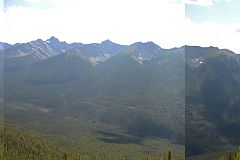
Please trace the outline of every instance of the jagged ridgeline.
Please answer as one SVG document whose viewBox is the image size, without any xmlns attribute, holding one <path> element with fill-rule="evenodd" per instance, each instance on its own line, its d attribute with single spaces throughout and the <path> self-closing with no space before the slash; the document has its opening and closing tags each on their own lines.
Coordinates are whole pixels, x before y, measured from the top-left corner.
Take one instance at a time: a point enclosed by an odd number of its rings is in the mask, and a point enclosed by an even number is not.
<svg viewBox="0 0 240 160">
<path fill-rule="evenodd" d="M 93 157 L 100 159 L 140 159 L 144 158 L 157 159 L 166 157 L 170 149 L 173 159 L 184 159 L 184 153 L 184 69 L 184 48 L 163 49 L 152 42 L 143 43 L 138 42 L 128 46 L 117 44 L 107 40 L 100 43 L 86 44 L 76 43 L 68 44 L 53 37 L 45 41 L 39 39 L 28 43 L 3 46 L 4 74 L 4 119 L 6 123 L 21 131 L 36 134 L 41 138 L 65 149 L 72 153 L 76 153 L 82 156 Z"/>
</svg>

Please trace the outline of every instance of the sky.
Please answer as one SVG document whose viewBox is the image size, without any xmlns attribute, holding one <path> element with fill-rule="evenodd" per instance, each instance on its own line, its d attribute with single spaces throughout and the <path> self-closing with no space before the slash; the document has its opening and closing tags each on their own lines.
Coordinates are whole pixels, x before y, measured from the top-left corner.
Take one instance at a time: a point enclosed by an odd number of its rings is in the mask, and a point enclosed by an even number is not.
<svg viewBox="0 0 240 160">
<path fill-rule="evenodd" d="M 187 32 L 186 33 L 186 37 L 185 42 L 190 45 L 210 46 L 216 46 L 220 48 L 226 48 L 231 50 L 237 53 L 240 53 L 240 44 L 239 46 L 240 38 L 240 0 L 190 0 L 185 3 L 185 24 Z"/>
<path fill-rule="evenodd" d="M 80 42 L 85 43 L 100 42 L 104 40 L 109 39 L 114 42 L 122 44 L 129 44 L 140 41 L 145 42 L 150 41 L 154 42 L 163 48 L 179 47 L 185 45 L 214 46 L 221 48 L 226 48 L 234 51 L 240 54 L 240 48 L 237 42 L 240 42 L 240 0 L 1 0 L 0 29 L 0 41 L 8 42 L 12 44 L 26 42 L 40 38 L 45 40 L 52 36 L 56 37 L 63 41 L 70 42 Z"/>
</svg>

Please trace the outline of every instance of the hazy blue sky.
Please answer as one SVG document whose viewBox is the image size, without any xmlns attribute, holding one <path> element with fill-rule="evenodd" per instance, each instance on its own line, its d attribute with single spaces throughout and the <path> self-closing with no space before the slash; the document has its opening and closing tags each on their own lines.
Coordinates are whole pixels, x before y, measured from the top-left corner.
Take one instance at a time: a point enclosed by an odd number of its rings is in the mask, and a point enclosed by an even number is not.
<svg viewBox="0 0 240 160">
<path fill-rule="evenodd" d="M 185 8 L 186 13 L 185 13 L 187 18 L 189 18 L 194 21 L 197 22 L 201 23 L 206 22 L 223 23 L 224 24 L 233 24 L 239 22 L 240 22 L 240 0 L 225 1 L 223 0 L 222 1 L 218 1 L 212 2 L 215 4 L 205 5 L 207 6 L 195 5 L 186 5 L 186 10 Z"/>
<path fill-rule="evenodd" d="M 195 44 L 203 46 L 209 46 L 209 45 L 230 49 L 240 54 L 240 49 L 239 45 L 240 39 L 240 0 L 189 0 L 186 1 L 185 10 L 186 26 L 187 32 L 186 36 L 187 38 L 186 43 L 193 45 Z"/>
<path fill-rule="evenodd" d="M 4 8 L 4 12 L 0 16 L 1 27 L 0 32 L 1 37 L 0 41 L 5 41 L 10 43 L 25 42 L 39 38 L 46 39 L 53 35 L 60 39 L 69 42 L 81 42 L 85 43 L 96 42 L 100 42 L 106 39 L 109 39 L 118 43 L 129 44 L 138 41 L 152 41 L 165 48 L 178 47 L 184 45 L 216 46 L 222 48 L 227 48 L 240 53 L 240 48 L 237 42 L 240 42 L 240 0 L 6 0 L 2 0 Z"/>
</svg>

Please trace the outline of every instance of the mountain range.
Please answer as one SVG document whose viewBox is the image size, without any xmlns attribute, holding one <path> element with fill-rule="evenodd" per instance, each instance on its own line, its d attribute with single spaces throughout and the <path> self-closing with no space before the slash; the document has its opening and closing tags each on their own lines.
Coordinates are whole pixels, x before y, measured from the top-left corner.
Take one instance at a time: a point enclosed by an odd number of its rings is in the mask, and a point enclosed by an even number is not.
<svg viewBox="0 0 240 160">
<path fill-rule="evenodd" d="M 112 144 L 122 152 L 131 156 L 138 154 L 142 155 L 159 156 L 158 148 L 163 146 L 163 140 L 167 140 L 168 145 L 176 146 L 174 150 L 175 155 L 183 155 L 183 147 L 186 146 L 186 155 L 189 156 L 234 149 L 239 143 L 240 121 L 239 117 L 240 107 L 240 55 L 236 54 L 229 50 L 214 47 L 185 46 L 177 48 L 165 49 L 152 42 L 137 42 L 130 45 L 121 45 L 107 40 L 100 43 L 85 44 L 60 42 L 57 38 L 52 37 L 45 41 L 40 39 L 26 43 L 10 45 L 6 43 L 0 43 L 1 49 L 0 53 L 4 66 L 2 64 L 4 89 L 4 119 L 6 123 L 13 124 L 20 128 L 35 132 L 45 137 L 52 138 L 74 150 L 76 146 L 81 148 L 79 152 L 84 153 L 92 146 L 103 146 L 114 152 Z M 127 149 L 133 145 L 136 149 L 126 151 L 122 147 L 127 145 Z M 101 154 L 105 153 L 104 148 L 98 149 Z M 79 146 L 85 146 L 84 150 Z"/>
</svg>

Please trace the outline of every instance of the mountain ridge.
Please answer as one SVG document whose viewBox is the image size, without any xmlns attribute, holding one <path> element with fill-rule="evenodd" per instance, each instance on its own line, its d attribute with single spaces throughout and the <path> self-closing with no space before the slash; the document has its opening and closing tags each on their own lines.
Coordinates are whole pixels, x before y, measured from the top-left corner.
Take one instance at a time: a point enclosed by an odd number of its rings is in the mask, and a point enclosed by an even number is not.
<svg viewBox="0 0 240 160">
<path fill-rule="evenodd" d="M 100 133 L 104 133 L 100 139 L 102 143 L 134 143 L 138 144 L 147 139 L 152 138 L 168 139 L 174 144 L 186 145 L 186 156 L 192 155 L 203 154 L 209 151 L 215 152 L 223 149 L 226 150 L 240 144 L 236 141 L 239 137 L 238 132 L 240 128 L 238 124 L 239 120 L 240 92 L 240 56 L 229 50 L 215 47 L 183 46 L 178 48 L 165 49 L 152 42 L 137 42 L 131 45 L 120 45 L 107 40 L 100 43 L 83 44 L 79 43 L 73 43 L 69 46 L 52 36 L 47 42 L 39 39 L 28 43 L 18 44 L 3 51 L 9 56 L 4 57 L 4 64 L 3 68 L 4 74 L 4 99 L 6 106 L 6 119 L 14 123 L 24 122 L 30 128 L 41 127 L 41 122 L 45 121 L 43 117 L 51 115 L 49 125 L 59 121 L 71 129 L 87 130 L 89 135 L 96 138 Z M 39 126 L 31 126 L 31 121 L 35 122 Z M 20 107 L 23 116 L 18 115 Z M 106 131 L 110 137 L 104 138 Z M 87 124 L 87 127 L 80 126 L 78 124 Z M 20 56 L 12 57 L 15 53 Z M 118 135 L 112 139 L 111 135 Z M 30 112 L 29 107 L 35 112 Z"/>
</svg>

